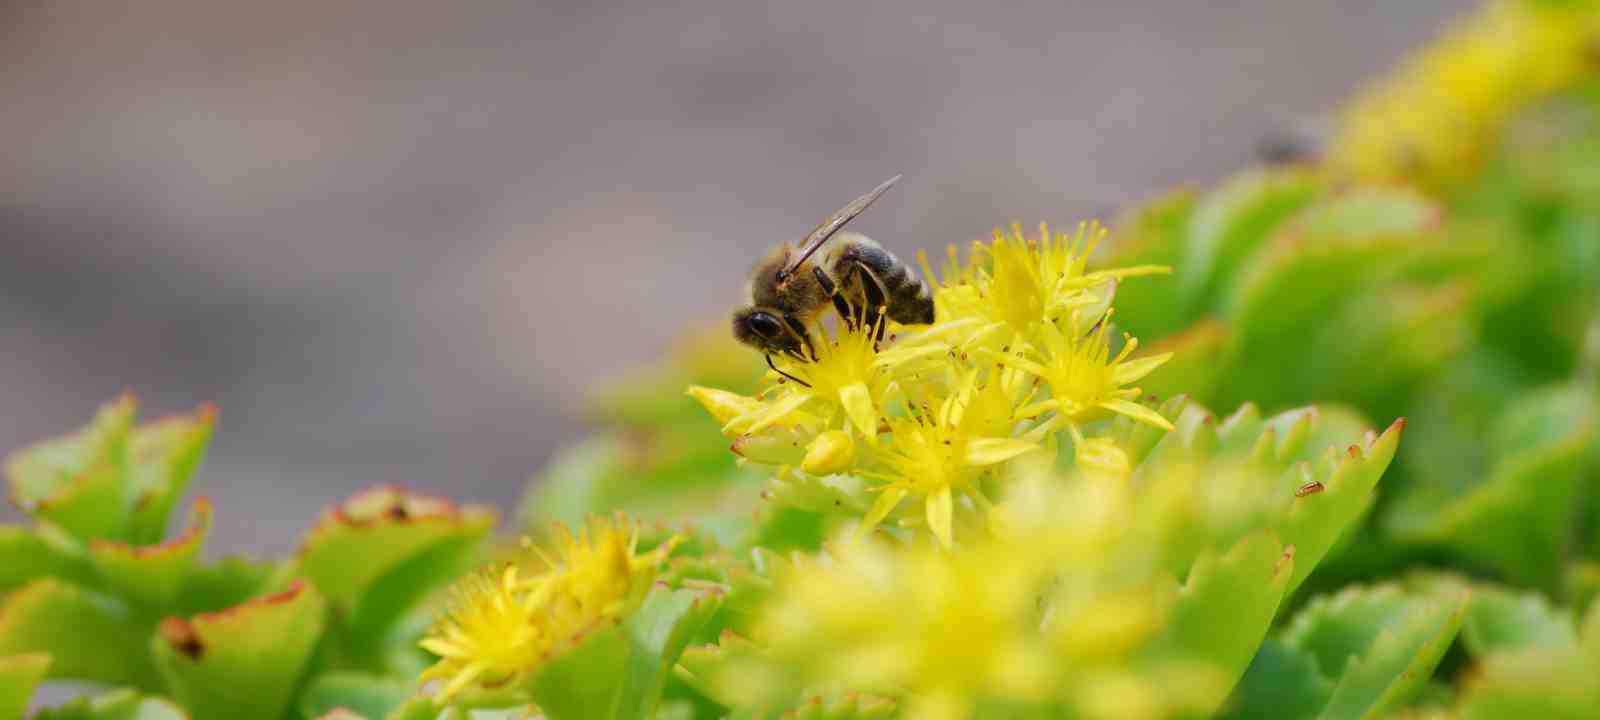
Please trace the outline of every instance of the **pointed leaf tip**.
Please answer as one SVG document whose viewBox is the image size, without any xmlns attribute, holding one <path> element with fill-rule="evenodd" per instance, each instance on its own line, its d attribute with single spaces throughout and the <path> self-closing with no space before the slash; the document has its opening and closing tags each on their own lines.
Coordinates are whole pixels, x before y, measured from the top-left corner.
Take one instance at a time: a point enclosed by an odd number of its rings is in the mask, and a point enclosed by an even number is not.
<svg viewBox="0 0 1600 720">
<path fill-rule="evenodd" d="M 321 638 L 325 620 L 326 604 L 314 586 L 303 580 L 296 580 L 283 592 L 250 600 L 222 611 L 196 615 L 191 618 L 170 617 L 162 621 L 149 643 L 159 668 L 174 696 L 197 716 L 271 720 L 278 718 L 289 704 L 305 666 Z M 250 703 L 239 703 L 239 698 L 250 698 Z"/>
</svg>

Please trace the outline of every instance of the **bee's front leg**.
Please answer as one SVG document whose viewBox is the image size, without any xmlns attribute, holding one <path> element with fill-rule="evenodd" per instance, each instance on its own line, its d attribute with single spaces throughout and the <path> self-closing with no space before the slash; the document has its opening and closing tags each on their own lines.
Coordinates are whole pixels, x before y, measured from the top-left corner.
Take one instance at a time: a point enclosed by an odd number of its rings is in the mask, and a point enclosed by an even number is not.
<svg viewBox="0 0 1600 720">
<path fill-rule="evenodd" d="M 765 357 L 767 363 L 771 369 L 780 375 L 806 388 L 811 388 L 810 384 L 776 367 L 770 354 L 766 354 Z"/>
</svg>

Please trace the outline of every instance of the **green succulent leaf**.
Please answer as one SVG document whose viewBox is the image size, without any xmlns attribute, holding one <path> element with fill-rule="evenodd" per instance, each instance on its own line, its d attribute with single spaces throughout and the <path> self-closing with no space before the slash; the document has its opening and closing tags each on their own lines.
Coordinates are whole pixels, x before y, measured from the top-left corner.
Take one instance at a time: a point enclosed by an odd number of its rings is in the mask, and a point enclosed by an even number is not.
<svg viewBox="0 0 1600 720">
<path fill-rule="evenodd" d="M 1317 717 L 1332 695 L 1334 683 L 1323 676 L 1310 656 L 1270 636 L 1262 644 L 1229 701 L 1221 717 L 1230 720 L 1310 720 Z"/>
<path fill-rule="evenodd" d="M 760 648 L 748 639 L 730 630 L 723 630 L 716 643 L 690 646 L 683 651 L 674 670 L 676 677 L 706 697 L 724 706 L 753 708 L 767 704 L 776 699 L 787 699 L 799 694 L 799 688 L 793 686 L 793 679 L 784 677 L 780 668 L 765 658 Z"/>
<path fill-rule="evenodd" d="M 748 362 L 748 350 L 734 340 L 724 324 L 717 323 L 701 327 L 695 327 L 675 338 L 665 357 L 656 366 L 639 370 L 604 385 L 590 400 L 595 417 L 607 425 L 635 430 L 678 427 L 685 423 L 710 425 L 695 403 L 684 397 L 683 388 L 690 385 L 707 385 L 742 393 L 755 392 L 764 369 L 759 363 Z"/>
<path fill-rule="evenodd" d="M 1283 537 L 1297 548 L 1297 562 L 1291 588 L 1298 587 L 1316 566 L 1332 549 L 1343 533 L 1353 530 L 1373 501 L 1376 486 L 1395 455 L 1405 424 L 1403 419 L 1394 421 L 1380 436 L 1369 432 L 1362 444 L 1348 446 L 1343 453 L 1332 447 L 1326 451 L 1314 466 L 1300 465 L 1302 482 L 1296 486 L 1296 501 L 1289 509 L 1280 531 Z M 1319 485 L 1324 490 L 1310 492 Z"/>
<path fill-rule="evenodd" d="M 1159 398 L 1167 398 L 1184 395 L 1205 403 L 1211 402 L 1215 392 L 1215 384 L 1220 376 L 1221 364 L 1229 342 L 1229 330 L 1222 322 L 1208 317 L 1198 321 L 1186 329 L 1146 345 L 1141 344 L 1140 357 L 1172 353 L 1172 358 L 1143 380 L 1140 388 L 1145 394 Z"/>
<path fill-rule="evenodd" d="M 1320 199 L 1292 217 L 1259 251 L 1242 264 L 1236 281 L 1221 303 L 1221 314 L 1229 320 L 1232 341 L 1217 401 L 1227 407 L 1250 399 L 1272 407 L 1308 398 L 1329 397 L 1326 373 L 1314 371 L 1321 360 L 1317 349 L 1351 343 L 1349 337 L 1330 333 L 1329 317 L 1344 311 L 1352 298 L 1362 297 L 1363 292 L 1399 280 L 1402 270 L 1424 250 L 1437 245 L 1430 232 L 1438 222 L 1439 210 L 1419 195 L 1397 191 L 1359 190 Z"/>
<path fill-rule="evenodd" d="M 1296 560 L 1296 548 L 1284 545 L 1271 530 L 1246 536 L 1224 554 L 1202 553 L 1194 564 L 1187 579 L 1178 591 L 1166 628 L 1143 653 L 1142 664 L 1154 670 L 1173 663 L 1188 663 L 1205 669 L 1204 681 L 1197 681 L 1186 704 L 1199 711 L 1210 712 L 1220 707 L 1232 688 L 1242 676 L 1265 635 L 1289 586 Z"/>
<path fill-rule="evenodd" d="M 1489 437 L 1485 454 L 1494 460 L 1479 484 L 1452 491 L 1450 479 L 1425 474 L 1427 481 L 1399 501 L 1386 523 L 1398 539 L 1414 543 L 1444 547 L 1489 565 L 1517 583 L 1552 587 L 1560 576 L 1565 549 L 1576 519 L 1571 509 L 1577 501 L 1583 480 L 1595 465 L 1594 444 L 1600 424 L 1592 393 L 1582 386 L 1563 386 L 1524 396 L 1506 408 Z"/>
<path fill-rule="evenodd" d="M 135 690 L 126 688 L 112 691 L 92 698 L 79 698 L 53 709 L 43 710 L 35 716 L 35 720 L 187 720 L 191 717 L 181 708 L 165 698 L 142 696 Z"/>
<path fill-rule="evenodd" d="M 617 439 L 603 435 L 597 435 L 558 452 L 538 477 L 529 482 L 526 495 L 520 505 L 520 521 L 524 527 L 538 527 L 551 520 L 572 524 L 581 523 L 587 514 L 605 510 L 604 489 L 601 481 L 618 462 L 620 444 Z"/>
<path fill-rule="evenodd" d="M 622 510 L 643 517 L 674 517 L 702 511 L 718 503 L 743 482 L 760 483 L 761 475 L 739 468 L 715 425 L 703 414 L 678 428 L 650 428 L 633 432 L 613 431 L 597 435 L 558 453 L 543 473 L 531 480 L 518 514 L 524 527 L 534 528 L 552 521 L 580 524 L 586 516 Z"/>
<path fill-rule="evenodd" d="M 0 655 L 27 653 L 46 653 L 51 656 L 50 677 L 97 681 L 111 685 L 132 685 L 145 688 L 159 687 L 146 650 L 150 627 L 136 618 L 126 606 L 114 599 L 74 584 L 51 578 L 43 578 L 32 582 L 6 597 L 0 612 Z"/>
<path fill-rule="evenodd" d="M 339 708 L 365 718 L 383 718 L 405 706 L 414 694 L 414 684 L 390 677 L 351 672 L 329 672 L 316 677 L 303 694 L 299 702 L 299 710 L 305 718 L 321 718 Z"/>
<path fill-rule="evenodd" d="M 283 593 L 264 597 L 219 612 L 198 615 L 188 619 L 170 617 L 163 621 L 150 643 L 157 665 L 175 697 L 199 720 L 227 718 L 277 720 L 290 705 L 305 667 L 322 634 L 327 604 L 315 587 L 300 580 Z"/>
<path fill-rule="evenodd" d="M 1284 630 L 1284 643 L 1312 658 L 1324 676 L 1336 679 L 1329 702 L 1318 717 L 1329 719 L 1376 717 L 1416 696 L 1448 648 L 1467 614 L 1468 594 L 1410 596 L 1392 585 L 1369 589 L 1353 588 L 1313 602 Z"/>
<path fill-rule="evenodd" d="M 50 664 L 50 655 L 41 653 L 0 656 L 0 720 L 20 720 L 27 709 L 34 689 L 45 676 Z"/>
<path fill-rule="evenodd" d="M 1576 647 L 1560 648 L 1529 647 L 1521 650 L 1492 655 L 1479 665 L 1474 678 L 1465 690 L 1458 716 L 1464 720 L 1485 720 L 1523 717 L 1556 720 L 1578 720 L 1594 717 L 1594 709 L 1600 706 L 1600 681 L 1595 680 L 1600 670 L 1600 660 L 1594 652 L 1585 653 Z"/>
<path fill-rule="evenodd" d="M 497 519 L 491 510 L 475 507 L 457 507 L 453 502 L 385 486 L 361 492 L 340 505 L 325 512 L 323 519 L 310 531 L 298 555 L 297 572 L 312 580 L 341 618 L 341 627 L 368 651 L 383 641 L 392 624 L 430 593 L 470 567 Z"/>
<path fill-rule="evenodd" d="M 1462 628 L 1462 640 L 1467 650 L 1478 658 L 1497 652 L 1531 646 L 1574 646 L 1578 641 L 1571 617 L 1552 608 L 1544 597 L 1533 593 L 1520 593 L 1492 586 L 1478 585 L 1472 587 L 1469 609 Z"/>
<path fill-rule="evenodd" d="M 135 427 L 136 402 L 128 394 L 103 407 L 89 426 L 69 436 L 48 440 L 12 455 L 5 464 L 14 499 L 25 512 L 65 529 L 81 540 L 102 539 L 145 545 L 159 542 L 165 532 L 169 516 L 203 457 L 210 438 L 216 410 L 204 405 L 191 416 L 178 416 Z"/>
<path fill-rule="evenodd" d="M 69 580 L 81 584 L 92 584 L 95 578 L 94 572 L 86 558 L 82 544 L 53 526 L 46 524 L 33 529 L 11 526 L 0 526 L 0 593 L 8 592 L 39 578 L 52 577 Z"/>
<path fill-rule="evenodd" d="M 81 539 L 100 537 L 122 538 L 127 528 L 130 496 L 126 470 L 129 436 L 132 429 L 136 406 L 132 396 L 125 395 L 103 407 L 88 426 L 74 434 L 40 443 L 10 456 L 6 463 L 6 473 L 11 485 L 12 498 L 24 512 L 62 527 Z"/>
<path fill-rule="evenodd" d="M 89 553 L 94 567 L 109 589 L 134 604 L 147 609 L 166 609 L 172 607 L 190 574 L 211 527 L 212 509 L 210 502 L 202 497 L 195 502 L 189 527 L 184 533 L 161 545 L 138 547 L 110 540 L 93 540 L 89 546 Z"/>
<path fill-rule="evenodd" d="M 1176 429 L 1158 442 L 1133 475 L 1135 483 L 1174 483 L 1183 478 L 1190 490 L 1176 495 L 1170 525 L 1184 537 L 1167 545 L 1192 554 L 1174 558 L 1174 569 L 1181 569 L 1199 548 L 1227 546 L 1253 528 L 1265 527 L 1274 529 L 1285 544 L 1295 546 L 1295 566 L 1290 588 L 1298 587 L 1348 530 L 1354 527 L 1373 502 L 1376 485 L 1395 455 L 1405 423 L 1398 420 L 1380 435 L 1368 431 L 1357 444 L 1345 444 L 1361 435 L 1364 422 L 1350 412 L 1334 408 L 1304 408 L 1263 419 L 1253 405 L 1246 405 L 1220 423 L 1198 405 L 1185 405 L 1175 421 Z"/>
<path fill-rule="evenodd" d="M 211 438 L 216 416 L 215 407 L 204 404 L 191 415 L 170 417 L 144 424 L 134 430 L 129 445 L 130 461 L 129 468 L 133 505 L 129 537 L 134 544 L 149 544 L 159 542 L 166 532 L 170 516 L 204 457 Z"/>
<path fill-rule="evenodd" d="M 1181 305 L 1210 309 L 1216 306 L 1220 289 L 1234 276 L 1238 269 L 1266 240 L 1273 230 L 1322 191 L 1322 183 L 1313 173 L 1301 168 L 1281 168 L 1248 171 L 1229 180 L 1200 201 L 1188 223 L 1183 259 L 1175 264 Z"/>
<path fill-rule="evenodd" d="M 434 720 L 440 716 L 441 710 L 433 701 L 431 697 L 421 696 L 414 696 L 386 715 L 386 720 Z"/>
<path fill-rule="evenodd" d="M 174 602 L 175 613 L 184 616 L 217 611 L 240 604 L 251 598 L 269 590 L 268 585 L 277 576 L 281 575 L 281 569 L 277 564 L 257 561 L 230 555 L 212 564 L 194 566 L 184 580 L 183 585 Z"/>
<path fill-rule="evenodd" d="M 659 584 L 651 590 L 640 607 L 621 624 L 599 628 L 541 670 L 532 680 L 533 699 L 551 720 L 647 720 L 652 717 L 672 669 L 691 638 L 715 613 L 721 601 L 721 593 L 708 588 L 671 589 Z"/>
<path fill-rule="evenodd" d="M 1181 271 L 1189 224 L 1199 199 L 1192 191 L 1178 190 L 1137 208 L 1121 223 L 1122 227 L 1110 266 L 1158 265 L 1172 267 Z M 1117 299 L 1115 320 L 1119 326 L 1142 338 L 1151 340 L 1166 337 L 1178 332 L 1199 319 L 1204 308 L 1189 308 L 1179 301 L 1177 283 L 1170 281 L 1140 283 L 1139 292 L 1121 293 Z"/>
</svg>

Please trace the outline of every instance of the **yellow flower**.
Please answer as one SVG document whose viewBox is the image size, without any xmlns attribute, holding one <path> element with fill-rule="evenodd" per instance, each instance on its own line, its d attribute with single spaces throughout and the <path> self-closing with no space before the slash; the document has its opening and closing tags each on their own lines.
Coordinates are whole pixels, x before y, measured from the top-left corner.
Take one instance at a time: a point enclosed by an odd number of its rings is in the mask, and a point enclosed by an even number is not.
<svg viewBox="0 0 1600 720">
<path fill-rule="evenodd" d="M 1021 570 L 1015 553 L 987 548 L 948 553 L 923 545 L 892 552 L 872 543 L 850 543 L 829 564 L 800 562 L 779 573 L 774 590 L 758 615 L 754 636 L 768 645 L 774 656 L 804 667 L 814 681 L 868 691 L 909 694 L 901 711 L 912 720 L 952 720 L 967 717 L 979 695 L 1036 701 L 1049 693 L 1054 672 L 1047 644 L 1036 629 L 1037 576 Z"/>
<path fill-rule="evenodd" d="M 438 620 L 420 646 L 441 658 L 419 676 L 422 682 L 438 679 L 446 681 L 437 696 L 446 702 L 469 685 L 478 684 L 489 686 L 503 684 L 516 675 L 536 666 L 549 648 L 551 639 L 537 620 L 538 602 L 547 589 L 542 585 L 519 582 L 515 566 L 506 568 L 497 578 L 492 571 L 485 570 L 461 580 L 452 590 L 453 598 L 447 614 Z"/>
<path fill-rule="evenodd" d="M 1112 437 L 1085 437 L 1075 425 L 1068 425 L 1074 440 L 1074 456 L 1076 466 L 1090 477 L 1118 479 L 1126 478 L 1132 471 L 1132 464 L 1126 452 Z"/>
<path fill-rule="evenodd" d="M 1493 0 L 1407 60 L 1394 73 L 1360 94 L 1344 109 L 1328 160 L 1337 172 L 1362 179 L 1414 180 L 1437 188 L 1459 180 L 1476 169 L 1513 115 L 1533 102 L 1573 83 L 1592 66 L 1592 39 L 1600 24 L 1600 12 L 1576 2 L 1568 6 L 1513 0 Z"/>
<path fill-rule="evenodd" d="M 806 386 L 780 380 L 759 398 L 744 400 L 704 389 L 690 390 L 717 417 L 729 416 L 722 431 L 728 436 L 758 435 L 775 426 L 801 427 L 810 437 L 827 429 L 851 429 L 872 444 L 876 442 L 880 415 L 902 376 L 909 376 L 931 360 L 937 361 L 949 348 L 937 343 L 920 343 L 904 348 L 878 349 L 871 326 L 848 327 L 841 322 L 831 333 L 819 323 L 813 325 L 810 359 L 778 361 L 779 368 L 802 381 Z"/>
<path fill-rule="evenodd" d="M 486 570 L 462 580 L 453 590 L 454 599 L 446 615 L 437 621 L 419 646 L 441 658 L 419 676 L 421 681 L 444 680 L 437 697 L 444 703 L 470 686 L 489 690 L 505 686 L 520 674 L 535 672 L 603 623 L 620 621 L 636 607 L 654 580 L 656 572 L 678 541 L 676 537 L 647 553 L 637 554 L 637 528 L 623 515 L 608 518 L 591 518 L 582 532 L 575 534 L 559 523 L 554 526 L 554 556 L 529 545 L 543 569 L 535 576 L 522 580 L 514 564 L 497 576 Z"/>
<path fill-rule="evenodd" d="M 877 435 L 877 406 L 882 400 L 890 379 L 879 359 L 871 328 L 862 325 L 845 327 L 842 323 L 830 339 L 819 325 L 813 329 L 812 353 L 808 362 L 790 361 L 780 363 L 780 368 L 811 386 L 781 385 L 781 399 L 771 404 L 762 419 L 754 423 L 748 432 L 758 432 L 766 424 L 776 422 L 787 413 L 811 403 L 822 406 L 820 414 L 833 417 L 835 409 L 842 410 L 856 431 L 869 438 Z"/>
<path fill-rule="evenodd" d="M 555 558 L 539 553 L 550 567 L 539 580 L 551 586 L 539 620 L 548 627 L 558 644 L 575 642 L 599 623 L 618 620 L 637 605 L 654 581 L 656 571 L 679 541 L 677 536 L 644 555 L 637 554 L 638 528 L 623 515 L 610 518 L 590 518 L 585 528 L 575 535 L 561 522 L 553 525 Z"/>
<path fill-rule="evenodd" d="M 1039 334 L 1041 358 L 1037 361 L 1028 359 L 1019 354 L 1006 355 L 992 354 L 1005 362 L 1040 378 L 1048 384 L 1051 397 L 1018 409 L 1019 415 L 1028 416 L 1053 410 L 1055 416 L 1047 425 L 1051 428 L 1090 419 L 1107 411 L 1121 414 L 1162 429 L 1171 430 L 1173 425 L 1158 413 L 1134 401 L 1140 394 L 1140 389 L 1123 387 L 1144 377 L 1171 358 L 1171 352 L 1132 360 L 1128 358 L 1137 346 L 1136 338 L 1126 337 L 1122 348 L 1115 356 L 1111 356 L 1108 337 L 1109 317 L 1105 317 L 1085 334 L 1072 322 L 1070 331 L 1064 331 L 1054 323 L 1042 324 Z"/>
<path fill-rule="evenodd" d="M 1026 400 L 1026 388 L 1018 373 L 995 370 L 980 384 L 978 370 L 966 371 L 954 391 L 934 407 L 924 406 L 921 413 L 888 419 L 892 441 L 874 453 L 874 470 L 861 470 L 861 476 L 882 481 L 881 494 L 865 518 L 861 531 L 868 532 L 899 506 L 906 497 L 914 494 L 924 500 L 927 527 L 947 549 L 953 545 L 953 517 L 958 496 L 969 498 L 980 508 L 988 505 L 976 482 L 989 468 L 1040 447 L 1041 436 L 1010 437 L 1012 429 L 1017 426 L 1015 404 Z"/>
<path fill-rule="evenodd" d="M 958 330 L 965 335 L 963 346 L 1003 347 L 1030 340 L 1041 325 L 1060 320 L 1079 309 L 1108 307 L 1119 278 L 1170 272 L 1169 267 L 1145 266 L 1090 272 L 1086 269 L 1088 257 L 1108 232 L 1096 222 L 1080 223 L 1074 233 L 1051 233 L 1047 224 L 1041 223 L 1037 240 L 1026 239 L 1018 225 L 1013 225 L 1009 236 L 996 228 L 992 244 L 975 243 L 966 263 L 959 262 L 952 245 L 950 258 L 935 293 L 937 331 Z M 925 274 L 933 277 L 925 256 L 921 258 Z"/>
</svg>

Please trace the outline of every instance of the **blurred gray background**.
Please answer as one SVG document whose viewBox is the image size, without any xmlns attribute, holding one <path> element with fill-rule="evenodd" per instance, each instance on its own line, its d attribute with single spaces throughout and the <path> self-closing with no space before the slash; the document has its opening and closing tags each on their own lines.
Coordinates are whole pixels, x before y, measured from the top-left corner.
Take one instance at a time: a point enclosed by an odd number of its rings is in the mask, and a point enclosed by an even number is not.
<svg viewBox="0 0 1600 720">
<path fill-rule="evenodd" d="M 78 425 L 124 387 L 140 395 L 146 416 L 218 402 L 220 431 L 194 488 L 220 501 L 216 549 L 286 552 L 322 506 L 366 484 L 389 481 L 506 507 L 553 450 L 581 435 L 580 398 L 591 383 L 649 359 L 684 322 L 722 315 L 736 302 L 747 266 L 773 242 L 797 238 L 828 212 L 896 171 L 908 177 L 857 226 L 901 253 L 971 238 L 1009 220 L 1066 222 L 1143 199 L 1183 182 L 1207 183 L 1246 163 L 1268 133 L 1326 109 L 1471 4 L 1454 1 L 1014 3 L 899 2 L 675 3 L 292 1 L 278 3 L 36 1 L 0 3 L 0 447 L 10 449 Z"/>
</svg>

